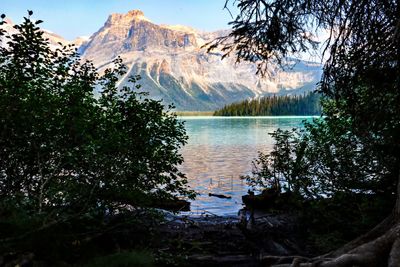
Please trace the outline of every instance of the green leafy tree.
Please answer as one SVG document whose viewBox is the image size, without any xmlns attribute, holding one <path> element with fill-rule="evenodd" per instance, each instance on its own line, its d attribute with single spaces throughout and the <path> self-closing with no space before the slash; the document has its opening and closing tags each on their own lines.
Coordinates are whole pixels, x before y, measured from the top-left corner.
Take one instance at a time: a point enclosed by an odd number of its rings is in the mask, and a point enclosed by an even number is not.
<svg viewBox="0 0 400 267">
<path fill-rule="evenodd" d="M 73 47 L 60 45 L 53 49 L 38 26 L 42 22 L 32 20 L 30 11 L 23 24 L 13 26 L 17 33 L 11 35 L 0 29 L 0 121 L 0 214 L 24 213 L 31 220 L 32 228 L 37 226 L 41 229 L 55 224 L 88 216 L 99 216 L 100 221 L 116 212 L 121 212 L 127 204 L 134 208 L 151 206 L 160 201 L 174 199 L 178 196 L 194 197 L 193 192 L 188 189 L 185 175 L 177 167 L 184 161 L 178 150 L 186 143 L 187 138 L 183 124 L 159 101 L 148 99 L 144 93 L 137 92 L 139 77 L 131 77 L 134 88 L 118 85 L 119 78 L 126 73 L 126 68 L 118 57 L 114 62 L 114 68 L 99 74 L 91 62 L 82 62 Z M 1 231 L 3 237 L 16 233 Z M 7 22 L 1 21 L 0 26 Z"/>
<path fill-rule="evenodd" d="M 250 185 L 255 188 L 273 188 L 281 192 L 294 193 L 297 195 L 311 194 L 307 191 L 303 192 L 310 189 L 305 183 L 309 183 L 309 164 L 307 164 L 305 155 L 304 155 L 306 144 L 301 137 L 301 133 L 296 129 L 288 130 L 284 130 L 278 129 L 278 130 L 270 134 L 275 139 L 275 143 L 272 151 L 266 154 L 261 152 L 259 153 L 259 157 L 253 163 L 253 168 L 252 175 L 245 177 Z"/>
</svg>

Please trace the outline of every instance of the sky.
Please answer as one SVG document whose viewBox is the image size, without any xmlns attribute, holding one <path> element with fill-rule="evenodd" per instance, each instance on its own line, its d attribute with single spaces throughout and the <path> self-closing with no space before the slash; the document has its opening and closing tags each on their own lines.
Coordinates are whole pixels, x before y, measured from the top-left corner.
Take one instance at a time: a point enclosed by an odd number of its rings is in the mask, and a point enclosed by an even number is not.
<svg viewBox="0 0 400 267">
<path fill-rule="evenodd" d="M 4 14 L 15 23 L 21 22 L 23 17 L 27 15 L 27 10 L 32 10 L 34 13 L 33 18 L 43 20 L 44 22 L 41 27 L 60 35 L 68 40 L 72 40 L 79 36 L 89 36 L 102 27 L 108 17 L 112 13 L 126 13 L 130 10 L 137 9 L 142 10 L 147 18 L 157 24 L 167 24 L 172 25 L 179 24 L 189 26 L 199 30 L 210 31 L 229 28 L 228 22 L 233 20 L 228 11 L 223 9 L 226 0 L 0 0 L 0 14 Z M 231 9 L 234 13 L 234 8 L 231 4 Z"/>
</svg>

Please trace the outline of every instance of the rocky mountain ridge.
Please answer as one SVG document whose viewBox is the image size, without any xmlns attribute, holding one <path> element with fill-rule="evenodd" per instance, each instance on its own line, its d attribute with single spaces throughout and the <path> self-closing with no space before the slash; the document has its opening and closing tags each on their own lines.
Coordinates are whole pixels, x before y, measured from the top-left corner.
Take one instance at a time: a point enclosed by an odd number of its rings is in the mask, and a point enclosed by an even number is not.
<svg viewBox="0 0 400 267">
<path fill-rule="evenodd" d="M 309 62 L 298 61 L 291 70 L 283 71 L 276 69 L 275 73 L 269 77 L 263 78 L 257 76 L 254 64 L 248 63 L 235 64 L 235 58 L 221 59 L 222 53 L 218 51 L 211 53 L 207 53 L 203 45 L 222 35 L 227 34 L 227 31 L 203 32 L 181 25 L 158 25 L 148 20 L 140 10 L 132 10 L 125 14 L 114 14 L 110 15 L 103 27 L 91 36 L 88 42 L 80 47 L 80 51 L 85 59 L 92 60 L 101 70 L 111 66 L 111 61 L 120 55 L 129 69 L 127 76 L 121 77 L 120 86 L 125 85 L 130 75 L 141 75 L 142 79 L 143 90 L 148 91 L 151 97 L 157 99 L 162 99 L 167 103 L 174 103 L 178 110 L 213 110 L 226 104 L 250 98 L 271 94 L 299 94 L 314 88 L 321 75 L 321 65 Z"/>
<path fill-rule="evenodd" d="M 159 25 L 152 22 L 140 10 L 132 10 L 125 14 L 111 14 L 103 26 L 89 38 L 79 38 L 73 41 L 67 41 L 53 33 L 45 30 L 45 35 L 53 46 L 60 42 L 64 44 L 75 44 L 84 59 L 92 60 L 101 73 L 105 68 L 112 67 L 112 62 L 117 56 L 121 57 L 128 68 L 128 73 L 120 79 L 119 86 L 127 85 L 130 75 L 141 75 L 142 90 L 149 92 L 150 97 L 162 100 L 167 104 L 174 103 L 178 110 L 214 110 L 229 103 L 271 94 L 299 94 L 313 89 L 320 78 L 322 68 L 320 64 L 290 59 L 294 67 L 285 71 L 277 69 L 268 77 L 263 78 L 256 75 L 256 68 L 254 64 L 248 63 L 236 64 L 234 57 L 221 60 L 222 52 L 218 51 L 208 54 L 203 45 L 222 35 L 226 35 L 229 31 L 204 32 L 180 25 Z"/>
</svg>

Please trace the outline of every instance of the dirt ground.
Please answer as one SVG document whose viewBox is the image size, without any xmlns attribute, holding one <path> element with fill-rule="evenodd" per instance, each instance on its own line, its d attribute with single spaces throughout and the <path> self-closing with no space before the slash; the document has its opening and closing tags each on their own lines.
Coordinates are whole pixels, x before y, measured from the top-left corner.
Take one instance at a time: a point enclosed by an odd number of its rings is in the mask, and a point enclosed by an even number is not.
<svg viewBox="0 0 400 267">
<path fill-rule="evenodd" d="M 266 255 L 284 256 L 289 255 L 308 255 L 302 240 L 299 229 L 301 228 L 296 217 L 288 214 L 276 215 L 259 213 L 255 212 L 253 221 L 247 213 L 243 216 L 231 217 L 221 217 L 209 215 L 195 217 L 183 216 L 177 216 L 170 214 L 166 215 L 167 220 L 161 227 L 160 250 L 171 254 L 177 254 L 182 253 L 187 266 L 266 266 L 262 259 Z M 173 245 L 169 240 L 174 240 Z"/>
</svg>

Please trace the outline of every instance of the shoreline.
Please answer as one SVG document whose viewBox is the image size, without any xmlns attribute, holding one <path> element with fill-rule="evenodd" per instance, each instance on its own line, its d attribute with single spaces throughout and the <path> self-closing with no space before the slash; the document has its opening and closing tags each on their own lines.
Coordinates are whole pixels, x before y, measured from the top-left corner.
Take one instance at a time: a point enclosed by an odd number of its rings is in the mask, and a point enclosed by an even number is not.
<svg viewBox="0 0 400 267">
<path fill-rule="evenodd" d="M 303 118 L 307 119 L 314 118 L 319 118 L 322 116 L 318 115 L 297 115 L 277 116 L 215 116 L 209 115 L 211 116 L 203 115 L 191 115 L 193 116 L 187 115 L 178 115 L 178 119 L 299 119 Z"/>
<path fill-rule="evenodd" d="M 301 229 L 297 217 L 293 214 L 281 214 L 261 213 L 254 216 L 254 220 L 245 224 L 240 220 L 239 216 L 208 216 L 200 217 L 176 216 L 170 216 L 160 229 L 160 233 L 162 237 L 161 243 L 167 243 L 171 240 L 179 240 L 180 245 L 187 248 L 187 252 L 185 256 L 187 266 L 267 266 L 265 260 L 267 255 L 285 256 L 294 255 L 299 255 L 310 256 L 308 248 L 300 233 Z M 177 254 L 178 250 L 171 247 L 166 251 L 171 254 Z"/>
</svg>

